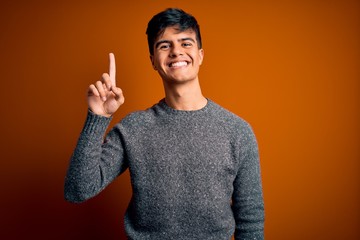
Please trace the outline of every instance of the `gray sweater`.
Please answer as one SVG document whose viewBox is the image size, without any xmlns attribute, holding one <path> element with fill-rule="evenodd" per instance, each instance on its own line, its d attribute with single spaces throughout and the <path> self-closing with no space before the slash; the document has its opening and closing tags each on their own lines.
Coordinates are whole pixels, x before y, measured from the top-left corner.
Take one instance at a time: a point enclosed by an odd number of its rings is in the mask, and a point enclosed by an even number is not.
<svg viewBox="0 0 360 240">
<path fill-rule="evenodd" d="M 257 142 L 250 126 L 243 120 L 210 100 L 204 108 L 194 111 L 183 111 L 170 108 L 162 99 L 158 104 L 146 110 L 132 113 L 127 116 L 119 123 L 103 138 L 111 119 L 95 115 L 89 111 L 85 124 L 72 157 L 65 181 L 65 198 L 72 202 L 83 202 L 99 193 L 120 174 L 129 168 L 133 194 L 125 216 L 125 229 L 129 239 L 140 240 L 160 240 L 164 239 L 187 240 L 229 240 L 235 232 L 235 239 L 263 239 L 264 210 Z"/>
</svg>

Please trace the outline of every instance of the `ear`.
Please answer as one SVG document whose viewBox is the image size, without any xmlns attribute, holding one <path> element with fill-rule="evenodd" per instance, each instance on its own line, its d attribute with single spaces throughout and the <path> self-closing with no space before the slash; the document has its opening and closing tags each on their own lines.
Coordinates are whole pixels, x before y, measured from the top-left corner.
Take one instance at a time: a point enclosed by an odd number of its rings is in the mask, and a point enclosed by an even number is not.
<svg viewBox="0 0 360 240">
<path fill-rule="evenodd" d="M 150 55 L 151 64 L 152 64 L 154 70 L 157 71 L 157 69 L 155 65 L 154 64 L 154 59 L 153 55 Z"/>
<path fill-rule="evenodd" d="M 199 49 L 199 65 L 201 65 L 203 61 L 204 55 L 204 50 L 203 49 Z"/>
</svg>

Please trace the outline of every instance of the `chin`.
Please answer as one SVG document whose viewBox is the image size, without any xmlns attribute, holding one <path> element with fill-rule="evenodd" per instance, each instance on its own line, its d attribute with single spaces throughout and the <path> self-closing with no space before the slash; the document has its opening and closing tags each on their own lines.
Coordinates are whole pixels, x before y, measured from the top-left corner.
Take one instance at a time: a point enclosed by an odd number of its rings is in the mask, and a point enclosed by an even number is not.
<svg viewBox="0 0 360 240">
<path fill-rule="evenodd" d="M 169 78 L 165 81 L 172 83 L 177 83 L 181 84 L 182 83 L 186 83 L 191 81 L 195 79 L 187 78 Z"/>
<path fill-rule="evenodd" d="M 174 76 L 169 76 L 166 78 L 170 81 L 179 82 L 187 82 L 192 81 L 198 78 L 195 77 L 197 76 L 181 75 L 172 75 Z"/>
</svg>

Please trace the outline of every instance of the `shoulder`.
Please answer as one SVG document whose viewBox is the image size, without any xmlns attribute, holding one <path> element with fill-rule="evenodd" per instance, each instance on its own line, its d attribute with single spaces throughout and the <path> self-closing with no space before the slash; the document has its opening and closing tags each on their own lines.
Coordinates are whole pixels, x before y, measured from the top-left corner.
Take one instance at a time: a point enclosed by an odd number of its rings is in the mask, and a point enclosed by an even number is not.
<svg viewBox="0 0 360 240">
<path fill-rule="evenodd" d="M 213 111 L 212 111 L 214 119 L 221 125 L 229 131 L 240 134 L 240 133 L 245 134 L 249 134 L 249 132 L 252 132 L 252 128 L 250 124 L 243 118 L 216 103 L 212 101 L 211 102 Z"/>
<path fill-rule="evenodd" d="M 155 123 L 157 116 L 155 109 L 156 104 L 144 110 L 135 111 L 130 113 L 123 118 L 118 124 L 126 128 L 130 128 L 146 126 Z"/>
<path fill-rule="evenodd" d="M 237 155 L 248 156 L 239 153 L 243 153 L 253 152 L 254 156 L 257 154 L 258 150 L 256 137 L 252 127 L 248 122 L 241 117 L 217 104 L 215 104 L 216 111 L 213 112 L 218 113 L 214 116 L 217 120 L 218 124 L 222 126 L 225 131 L 232 140 L 235 147 L 239 152 Z"/>
</svg>

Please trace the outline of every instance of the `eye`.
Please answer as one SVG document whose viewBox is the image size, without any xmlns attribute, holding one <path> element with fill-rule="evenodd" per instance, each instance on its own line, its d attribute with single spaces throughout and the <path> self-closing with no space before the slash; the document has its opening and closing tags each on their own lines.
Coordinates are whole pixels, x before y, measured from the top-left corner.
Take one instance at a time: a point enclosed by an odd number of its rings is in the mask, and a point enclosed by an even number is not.
<svg viewBox="0 0 360 240">
<path fill-rule="evenodd" d="M 162 44 L 161 43 L 158 47 L 158 49 L 165 50 L 169 49 L 170 48 L 170 44 L 166 43 Z"/>
<path fill-rule="evenodd" d="M 185 42 L 181 45 L 184 47 L 191 47 L 193 44 L 190 42 Z"/>
</svg>

